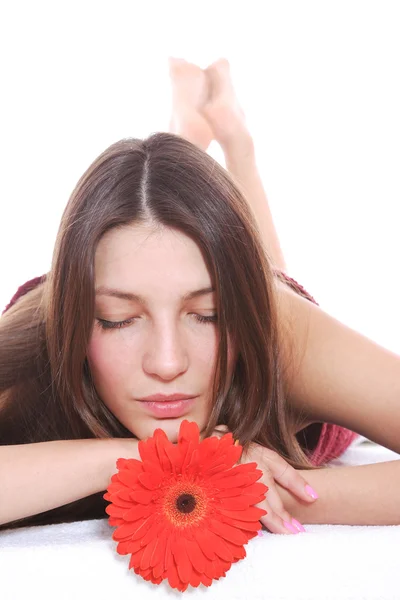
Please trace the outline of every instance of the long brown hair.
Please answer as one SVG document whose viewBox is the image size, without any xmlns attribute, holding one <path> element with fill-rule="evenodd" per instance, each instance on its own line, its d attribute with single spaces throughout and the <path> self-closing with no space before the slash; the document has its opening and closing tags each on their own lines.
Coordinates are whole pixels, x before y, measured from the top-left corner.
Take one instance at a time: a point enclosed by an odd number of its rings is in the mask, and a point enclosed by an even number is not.
<svg viewBox="0 0 400 600">
<path fill-rule="evenodd" d="M 156 133 L 144 140 L 128 138 L 113 144 L 98 157 L 79 180 L 63 213 L 56 240 L 50 272 L 37 287 L 18 300 L 0 319 L 0 444 L 17 444 L 66 439 L 133 437 L 104 404 L 93 386 L 86 356 L 94 320 L 94 256 L 99 239 L 109 230 L 141 222 L 174 228 L 191 237 L 201 249 L 215 287 L 219 328 L 219 349 L 214 372 L 213 403 L 205 436 L 211 435 L 216 425 L 225 424 L 246 450 L 252 441 L 274 450 L 297 469 L 315 468 L 292 432 L 295 416 L 286 400 L 283 387 L 283 357 L 278 335 L 273 270 L 246 200 L 227 172 L 214 160 L 191 143 L 173 134 Z M 7 527 L 106 517 L 104 510 L 106 504 L 101 493 L 43 513 L 16 521 Z M 238 357 L 228 392 L 224 394 L 227 372 L 227 333 L 238 350 Z"/>
</svg>

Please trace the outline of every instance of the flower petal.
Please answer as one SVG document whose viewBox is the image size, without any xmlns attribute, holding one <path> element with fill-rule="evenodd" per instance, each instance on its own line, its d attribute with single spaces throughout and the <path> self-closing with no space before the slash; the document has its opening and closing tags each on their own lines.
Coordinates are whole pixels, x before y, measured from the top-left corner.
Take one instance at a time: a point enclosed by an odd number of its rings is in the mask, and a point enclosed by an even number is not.
<svg viewBox="0 0 400 600">
<path fill-rule="evenodd" d="M 147 472 L 143 472 L 138 475 L 138 481 L 145 487 L 150 490 L 154 490 L 158 488 L 163 480 L 163 476 L 157 471 L 150 472 L 152 473 Z"/>
<path fill-rule="evenodd" d="M 150 567 L 155 567 L 160 564 L 162 571 L 164 570 L 164 556 L 166 545 L 166 540 L 167 534 L 165 533 L 158 536 L 157 539 L 158 543 L 155 548 L 151 557 L 150 562 Z"/>
<path fill-rule="evenodd" d="M 154 495 L 154 491 L 149 491 L 142 489 L 137 489 L 133 491 L 130 494 L 131 499 L 135 501 L 136 502 L 143 504 L 149 504 L 153 499 Z"/>
<path fill-rule="evenodd" d="M 172 472 L 172 466 L 167 453 L 166 454 L 165 447 L 168 445 L 172 445 L 167 436 L 165 432 L 161 429 L 157 429 L 154 435 L 156 443 L 156 448 L 159 462 L 162 469 L 166 474 Z"/>
<path fill-rule="evenodd" d="M 124 469 L 126 470 L 119 471 L 118 476 L 119 481 L 123 483 L 127 486 L 131 488 L 135 486 L 138 480 L 138 473 L 136 473 L 130 470 Z"/>
<path fill-rule="evenodd" d="M 178 537 L 176 540 L 174 545 L 172 545 L 172 551 L 177 568 L 178 573 L 180 578 L 183 583 L 189 583 L 191 578 L 192 570 L 192 565 L 190 561 L 187 553 L 185 541 L 184 537 Z"/>
<path fill-rule="evenodd" d="M 132 522 L 150 516 L 154 511 L 154 507 L 150 504 L 146 505 L 142 504 L 138 504 L 133 506 L 131 502 L 131 509 L 124 514 L 124 520 Z"/>
<path fill-rule="evenodd" d="M 122 470 L 127 469 L 138 473 L 142 471 L 143 470 L 142 463 L 140 460 L 131 458 L 125 459 L 127 458 L 121 458 L 117 459 L 116 464 L 118 470 Z"/>
<path fill-rule="evenodd" d="M 248 496 L 242 495 L 237 497 L 229 498 L 223 498 L 223 507 L 228 510 L 244 510 L 253 505 L 259 503 L 259 497 Z"/>
<path fill-rule="evenodd" d="M 228 541 L 239 546 L 248 543 L 248 536 L 241 530 L 225 523 L 218 521 L 214 519 L 210 519 L 209 522 L 210 529 L 216 534 Z"/>
<path fill-rule="evenodd" d="M 144 551 L 141 558 L 140 565 L 140 569 L 143 570 L 150 568 L 150 561 L 153 551 L 155 548 L 157 544 L 157 537 L 153 537 L 149 542 L 148 544 L 144 546 Z"/>
<path fill-rule="evenodd" d="M 156 450 L 155 440 L 154 437 L 147 438 L 149 439 L 139 441 L 138 446 L 139 453 L 143 462 L 146 460 L 152 462 L 158 463 L 158 456 Z"/>
<path fill-rule="evenodd" d="M 190 441 L 196 445 L 199 445 L 199 440 L 200 434 L 199 427 L 195 421 L 190 422 L 186 419 L 181 423 L 178 438 L 178 445 L 185 440 Z"/>
<path fill-rule="evenodd" d="M 239 520 L 248 521 L 260 521 L 258 520 L 268 512 L 263 509 L 256 507 L 250 507 L 245 510 L 239 511 L 233 510 L 229 510 L 225 505 L 225 499 L 224 501 L 224 506 L 218 508 L 218 512 L 225 515 Z"/>
<path fill-rule="evenodd" d="M 217 555 L 221 558 L 230 562 L 232 562 L 233 558 L 232 552 L 228 546 L 223 538 L 216 534 L 210 529 L 207 533 L 207 536 L 209 540 L 209 544 L 210 544 Z"/>
<path fill-rule="evenodd" d="M 194 568 L 198 573 L 204 573 L 205 565 L 207 561 L 203 553 L 200 548 L 198 543 L 187 539 L 186 544 L 187 553 L 190 561 Z"/>
<path fill-rule="evenodd" d="M 208 560 L 214 560 L 216 557 L 214 550 L 212 548 L 206 531 L 198 527 L 193 533 L 195 540 L 198 544 L 203 553 Z"/>
<path fill-rule="evenodd" d="M 185 591 L 187 589 L 188 585 L 189 584 L 183 584 L 180 579 L 177 569 L 177 568 L 174 562 L 172 562 L 170 568 L 169 566 L 167 577 L 168 577 L 168 581 L 171 587 L 177 589 L 181 591 Z"/>
<path fill-rule="evenodd" d="M 243 521 L 236 519 L 231 518 L 226 516 L 227 515 L 220 514 L 219 517 L 222 522 L 246 531 L 258 531 L 261 529 L 259 521 Z"/>
</svg>

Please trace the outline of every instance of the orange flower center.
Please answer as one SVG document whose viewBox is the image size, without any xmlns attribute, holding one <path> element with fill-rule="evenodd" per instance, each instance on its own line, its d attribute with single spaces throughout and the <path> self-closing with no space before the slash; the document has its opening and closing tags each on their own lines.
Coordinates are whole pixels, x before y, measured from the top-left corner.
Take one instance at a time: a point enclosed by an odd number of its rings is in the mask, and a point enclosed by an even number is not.
<svg viewBox="0 0 400 600">
<path fill-rule="evenodd" d="M 210 511 L 210 505 L 213 499 L 212 494 L 205 484 L 205 482 L 194 482 L 188 479 L 184 478 L 173 483 L 169 482 L 168 487 L 163 498 L 162 509 L 169 522 L 175 527 L 182 528 L 195 525 L 206 518 Z"/>
</svg>

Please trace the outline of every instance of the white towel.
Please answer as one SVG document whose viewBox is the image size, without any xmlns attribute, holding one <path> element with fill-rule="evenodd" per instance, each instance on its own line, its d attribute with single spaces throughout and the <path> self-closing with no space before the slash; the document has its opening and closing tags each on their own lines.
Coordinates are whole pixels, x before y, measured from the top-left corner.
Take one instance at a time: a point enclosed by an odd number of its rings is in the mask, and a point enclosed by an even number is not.
<svg viewBox="0 0 400 600">
<path fill-rule="evenodd" d="M 110 537 L 115 528 L 109 526 L 107 519 L 25 528 L 0 532 L 0 600 L 92 600 L 141 600 L 179 597 L 239 600 L 400 600 L 399 568 L 400 526 L 371 526 L 305 525 L 306 533 L 289 536 L 265 532 L 263 536 L 252 539 L 245 547 L 247 556 L 233 565 L 224 578 L 214 582 L 210 587 L 189 588 L 183 593 L 173 590 L 166 581 L 158 586 L 144 580 L 128 568 L 130 556 L 119 556 L 116 551 L 116 542 Z M 361 464 L 400 459 L 399 455 L 362 438 L 355 441 L 335 464 Z"/>
</svg>

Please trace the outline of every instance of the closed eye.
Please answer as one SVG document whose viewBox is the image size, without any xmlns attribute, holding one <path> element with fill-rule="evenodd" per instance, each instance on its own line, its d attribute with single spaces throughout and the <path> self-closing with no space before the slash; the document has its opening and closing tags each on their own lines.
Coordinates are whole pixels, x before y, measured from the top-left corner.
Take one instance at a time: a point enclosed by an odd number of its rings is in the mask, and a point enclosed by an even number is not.
<svg viewBox="0 0 400 600">
<path fill-rule="evenodd" d="M 127 325 L 129 325 L 140 317 L 134 317 L 129 319 L 121 321 L 114 322 L 101 319 L 97 319 L 97 324 L 102 330 L 117 329 L 125 327 Z M 217 322 L 218 318 L 216 314 L 208 316 L 201 315 L 192 313 L 195 318 L 198 322 L 205 324 L 213 323 Z"/>
</svg>

